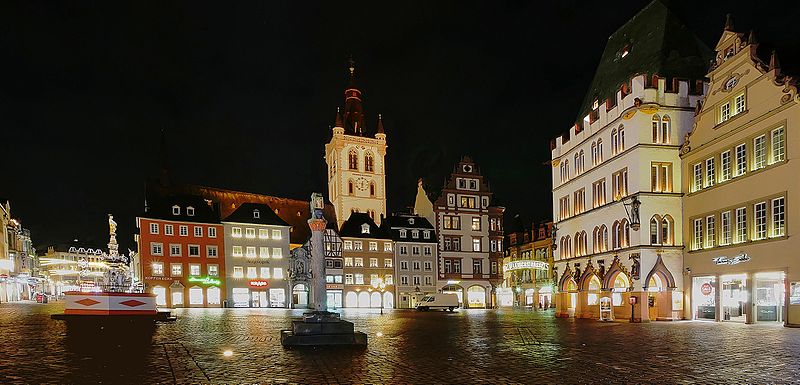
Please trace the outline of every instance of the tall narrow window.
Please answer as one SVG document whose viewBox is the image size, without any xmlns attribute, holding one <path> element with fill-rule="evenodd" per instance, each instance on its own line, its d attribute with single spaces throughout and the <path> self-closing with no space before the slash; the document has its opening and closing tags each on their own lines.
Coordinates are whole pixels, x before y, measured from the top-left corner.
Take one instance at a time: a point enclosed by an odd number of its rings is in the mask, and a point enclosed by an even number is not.
<svg viewBox="0 0 800 385">
<path fill-rule="evenodd" d="M 747 225 L 746 210 L 745 206 L 740 208 L 737 208 L 735 213 L 736 219 L 736 234 L 735 243 L 739 243 L 747 241 Z"/>
<path fill-rule="evenodd" d="M 703 228 L 702 219 L 699 218 L 694 220 L 693 235 L 693 250 L 697 250 L 702 249 L 702 243 L 703 239 L 702 236 L 702 232 Z"/>
<path fill-rule="evenodd" d="M 730 104 L 731 103 L 727 102 L 720 106 L 719 124 L 720 123 L 727 121 L 730 117 Z"/>
<path fill-rule="evenodd" d="M 618 148 L 619 146 L 617 153 L 621 152 L 625 150 L 625 134 L 624 127 L 620 126 L 618 130 Z"/>
<path fill-rule="evenodd" d="M 784 235 L 785 231 L 785 197 L 780 197 L 772 200 L 772 236 L 776 237 Z"/>
<path fill-rule="evenodd" d="M 591 146 L 591 152 L 592 166 L 596 166 L 598 163 L 598 159 L 597 146 L 596 142 L 593 142 Z"/>
<path fill-rule="evenodd" d="M 721 234 L 720 245 L 727 245 L 731 243 L 731 214 L 730 210 L 725 212 L 721 213 Z"/>
<path fill-rule="evenodd" d="M 582 173 L 585 171 L 585 158 L 584 151 L 582 150 L 580 150 L 579 155 L 579 172 Z"/>
<path fill-rule="evenodd" d="M 721 182 L 725 182 L 731 178 L 731 154 L 730 150 L 720 153 L 721 167 L 721 179 L 720 177 Z"/>
<path fill-rule="evenodd" d="M 348 180 L 348 194 L 352 195 L 354 193 L 354 189 L 353 182 L 352 180 Z"/>
<path fill-rule="evenodd" d="M 780 127 L 771 132 L 772 163 L 783 161 L 785 157 L 785 151 L 784 128 Z"/>
<path fill-rule="evenodd" d="M 693 166 L 693 191 L 698 191 L 702 189 L 702 163 L 698 163 Z"/>
<path fill-rule="evenodd" d="M 671 164 L 667 163 L 651 163 L 651 191 L 656 192 L 672 192 L 671 175 Z"/>
<path fill-rule="evenodd" d="M 767 153 L 766 155 L 766 137 L 763 135 L 760 136 L 755 138 L 753 143 L 754 147 L 753 149 L 754 161 L 753 165 L 754 169 L 760 169 L 766 166 Z"/>
<path fill-rule="evenodd" d="M 745 94 L 741 94 L 737 96 L 736 97 L 734 101 L 734 108 L 733 115 L 735 115 L 744 112 L 745 108 Z"/>
<path fill-rule="evenodd" d="M 356 150 L 352 148 L 349 152 L 348 158 L 348 163 L 349 169 L 353 170 L 357 170 L 358 168 L 358 155 Z"/>
<path fill-rule="evenodd" d="M 595 208 L 605 204 L 606 203 L 605 192 L 605 179 L 603 179 L 593 183 L 593 207 Z"/>
<path fill-rule="evenodd" d="M 743 175 L 746 171 L 747 164 L 746 147 L 745 143 L 740 145 L 736 146 L 735 150 L 736 154 L 736 172 L 735 176 L 739 176 Z"/>
<path fill-rule="evenodd" d="M 650 243 L 651 245 L 655 245 L 659 244 L 659 239 L 660 227 L 659 229 L 660 220 L 655 217 L 653 217 L 650 221 Z"/>
<path fill-rule="evenodd" d="M 365 156 L 365 171 L 368 172 L 373 172 L 374 170 L 374 158 L 371 152 L 367 152 Z"/>
<path fill-rule="evenodd" d="M 670 119 L 668 115 L 664 115 L 662 119 L 661 126 L 661 143 L 665 144 L 669 144 L 671 142 L 670 138 L 671 134 L 671 129 L 670 125 L 671 123 Z"/>
<path fill-rule="evenodd" d="M 616 129 L 613 129 L 611 133 L 611 146 L 612 156 L 616 155 L 618 146 L 618 137 Z"/>
<path fill-rule="evenodd" d="M 623 169 L 613 174 L 613 181 L 612 189 L 613 195 L 615 200 L 618 200 L 627 195 L 627 169 Z"/>
<path fill-rule="evenodd" d="M 672 236 L 672 232 L 673 232 L 671 219 L 668 215 L 662 218 L 661 225 L 661 244 L 668 245 L 673 245 Z"/>
<path fill-rule="evenodd" d="M 370 196 L 373 197 L 376 195 L 375 186 L 374 182 L 371 182 L 370 185 L 369 189 L 370 191 Z"/>
<path fill-rule="evenodd" d="M 754 205 L 754 239 L 758 240 L 767 238 L 767 219 L 766 202 L 761 202 Z"/>
<path fill-rule="evenodd" d="M 652 119 L 652 139 L 653 143 L 660 143 L 659 135 L 660 131 L 660 119 L 658 115 L 654 115 Z"/>
<path fill-rule="evenodd" d="M 715 158 L 710 158 L 705 161 L 706 171 L 706 180 L 705 182 L 707 187 L 713 186 L 715 182 L 716 178 L 715 162 Z"/>
<path fill-rule="evenodd" d="M 706 247 L 714 247 L 716 242 L 715 233 L 715 216 L 711 215 L 706 217 Z"/>
<path fill-rule="evenodd" d="M 603 162 L 603 144 L 602 139 L 598 139 L 597 143 L 598 159 L 598 164 Z"/>
</svg>

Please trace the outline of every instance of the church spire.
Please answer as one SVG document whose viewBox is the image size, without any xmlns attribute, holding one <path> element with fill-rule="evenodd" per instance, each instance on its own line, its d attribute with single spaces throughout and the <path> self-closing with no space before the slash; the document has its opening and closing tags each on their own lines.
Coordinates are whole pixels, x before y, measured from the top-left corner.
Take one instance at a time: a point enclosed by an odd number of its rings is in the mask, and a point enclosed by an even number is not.
<svg viewBox="0 0 800 385">
<path fill-rule="evenodd" d="M 357 86 L 355 80 L 355 62 L 351 56 L 348 60 L 349 79 L 348 84 L 345 90 L 345 101 L 343 121 L 343 126 L 346 134 L 361 136 L 365 135 L 366 129 L 364 121 L 361 91 Z"/>
<path fill-rule="evenodd" d="M 338 127 L 342 128 L 343 126 L 342 118 L 339 107 L 337 107 L 337 109 L 334 127 Z"/>
<path fill-rule="evenodd" d="M 386 133 L 384 131 L 384 127 L 381 114 L 378 114 L 377 130 L 376 133 L 382 134 Z"/>
<path fill-rule="evenodd" d="M 733 32 L 734 30 L 733 19 L 731 14 L 729 12 L 726 16 L 726 21 L 724 29 L 725 31 L 729 31 Z"/>
</svg>

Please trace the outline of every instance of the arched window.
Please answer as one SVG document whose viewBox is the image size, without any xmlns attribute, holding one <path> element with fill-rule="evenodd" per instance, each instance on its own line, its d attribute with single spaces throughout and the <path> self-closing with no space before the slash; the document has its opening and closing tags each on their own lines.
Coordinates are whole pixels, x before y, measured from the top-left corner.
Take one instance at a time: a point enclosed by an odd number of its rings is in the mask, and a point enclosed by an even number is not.
<svg viewBox="0 0 800 385">
<path fill-rule="evenodd" d="M 581 234 L 581 241 L 582 255 L 587 255 L 588 253 L 588 239 L 586 231 L 582 231 Z"/>
<path fill-rule="evenodd" d="M 670 128 L 670 119 L 668 115 L 664 115 L 661 121 L 661 143 L 665 144 L 669 144 L 670 142 L 671 131 Z"/>
<path fill-rule="evenodd" d="M 584 172 L 585 168 L 585 157 L 583 149 L 582 151 L 581 149 L 579 154 L 580 154 L 579 158 L 580 164 L 580 168 L 579 172 L 582 173 Z"/>
<path fill-rule="evenodd" d="M 601 251 L 600 247 L 601 241 L 601 235 L 600 228 L 596 226 L 593 230 L 593 253 L 597 253 Z"/>
<path fill-rule="evenodd" d="M 656 113 L 652 118 L 652 139 L 653 143 L 660 143 L 659 132 L 660 134 L 660 119 L 659 117 Z"/>
<path fill-rule="evenodd" d="M 348 194 L 352 195 L 354 192 L 354 187 L 353 182 L 352 180 L 348 180 Z"/>
<path fill-rule="evenodd" d="M 602 236 L 602 240 L 601 245 L 603 253 L 604 252 L 608 250 L 608 231 L 607 226 L 603 225 L 601 227 Z"/>
<path fill-rule="evenodd" d="M 612 129 L 611 136 L 612 156 L 616 154 L 617 152 L 618 145 L 617 144 L 618 140 L 617 131 L 616 129 Z"/>
<path fill-rule="evenodd" d="M 624 126 L 620 125 L 618 129 L 618 148 L 617 153 L 619 153 L 625 150 L 625 139 Z"/>
<path fill-rule="evenodd" d="M 603 144 L 602 139 L 598 139 L 597 142 L 597 150 L 598 154 L 597 161 L 598 164 L 603 162 Z"/>
<path fill-rule="evenodd" d="M 374 160 L 373 156 L 371 152 L 367 152 L 365 156 L 365 172 L 374 172 Z"/>
<path fill-rule="evenodd" d="M 650 245 L 656 245 L 661 243 L 659 238 L 661 231 L 660 227 L 661 223 L 660 218 L 656 215 L 651 218 L 650 223 Z"/>
<path fill-rule="evenodd" d="M 619 235 L 620 223 L 616 220 L 612 226 L 612 249 L 616 249 L 620 247 L 619 240 L 620 239 Z"/>
<path fill-rule="evenodd" d="M 565 165 L 563 161 L 560 165 L 560 176 L 561 182 L 564 182 L 566 178 L 565 177 Z"/>
<path fill-rule="evenodd" d="M 621 242 L 619 242 L 623 245 L 620 247 L 629 247 L 630 245 L 630 226 L 627 220 L 623 220 L 624 226 L 621 226 L 623 231 L 621 235 Z"/>
<path fill-rule="evenodd" d="M 356 150 L 352 148 L 349 152 L 349 159 L 348 166 L 349 164 L 349 169 L 353 170 L 357 170 L 358 168 L 358 155 Z"/>
<path fill-rule="evenodd" d="M 582 255 L 581 248 L 581 235 L 580 233 L 576 233 L 574 239 L 574 246 L 575 256 L 580 256 Z"/>
<path fill-rule="evenodd" d="M 370 196 L 373 197 L 376 195 L 375 189 L 375 185 L 373 181 L 372 183 L 371 181 L 369 189 L 370 193 Z"/>
<path fill-rule="evenodd" d="M 568 180 L 569 179 L 569 175 L 570 173 L 568 160 L 565 160 L 564 163 L 564 180 Z"/>
<path fill-rule="evenodd" d="M 576 171 L 576 175 L 580 174 L 580 163 L 579 154 L 576 152 L 574 155 L 574 164 Z"/>
<path fill-rule="evenodd" d="M 598 162 L 597 143 L 595 142 L 594 141 L 591 145 L 591 152 L 592 166 L 596 166 Z"/>
<path fill-rule="evenodd" d="M 572 250 L 571 240 L 569 236 L 566 237 L 567 254 L 569 257 L 573 257 Z"/>
<path fill-rule="evenodd" d="M 674 238 L 673 222 L 671 216 L 667 215 L 662 219 L 661 232 L 662 232 L 661 237 L 661 243 L 665 245 L 673 245 L 674 241 L 673 236 Z"/>
</svg>

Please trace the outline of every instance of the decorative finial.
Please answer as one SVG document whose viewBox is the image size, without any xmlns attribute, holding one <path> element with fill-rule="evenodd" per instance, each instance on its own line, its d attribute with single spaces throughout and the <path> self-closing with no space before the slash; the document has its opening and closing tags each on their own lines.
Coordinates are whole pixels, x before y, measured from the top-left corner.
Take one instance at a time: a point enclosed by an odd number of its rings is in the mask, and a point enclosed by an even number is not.
<svg viewBox="0 0 800 385">
<path fill-rule="evenodd" d="M 732 16 L 729 12 L 726 16 L 725 30 L 728 31 L 733 31 L 734 29 Z"/>
<path fill-rule="evenodd" d="M 754 45 L 758 44 L 756 39 L 755 36 L 754 30 L 750 30 L 750 33 L 748 37 L 748 44 L 750 45 Z"/>
<path fill-rule="evenodd" d="M 776 51 L 774 49 L 771 54 L 769 68 L 771 70 L 779 71 L 780 69 L 780 64 L 778 60 Z"/>
<path fill-rule="evenodd" d="M 376 134 L 385 134 L 384 127 L 382 120 L 382 116 L 383 115 L 379 114 L 378 115 L 377 129 Z"/>
<path fill-rule="evenodd" d="M 349 56 L 348 60 L 350 75 L 351 77 L 354 76 L 355 66 L 355 62 L 352 56 L 353 55 Z"/>
</svg>

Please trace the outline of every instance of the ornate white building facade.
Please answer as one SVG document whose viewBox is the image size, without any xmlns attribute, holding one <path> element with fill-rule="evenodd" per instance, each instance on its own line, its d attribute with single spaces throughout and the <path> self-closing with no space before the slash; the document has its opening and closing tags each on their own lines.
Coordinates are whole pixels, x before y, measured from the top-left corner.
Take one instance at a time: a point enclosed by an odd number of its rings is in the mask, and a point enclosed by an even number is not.
<svg viewBox="0 0 800 385">
<path fill-rule="evenodd" d="M 554 271 L 557 280 L 556 315 L 563 317 L 596 318 L 612 318 L 645 321 L 659 319 L 679 319 L 683 317 L 683 287 L 681 209 L 681 186 L 679 145 L 692 126 L 695 109 L 705 90 L 704 78 L 709 50 L 660 2 L 654 1 L 610 37 L 594 79 L 579 113 L 578 122 L 551 144 L 553 175 L 553 215 L 557 228 L 554 237 Z"/>
</svg>

